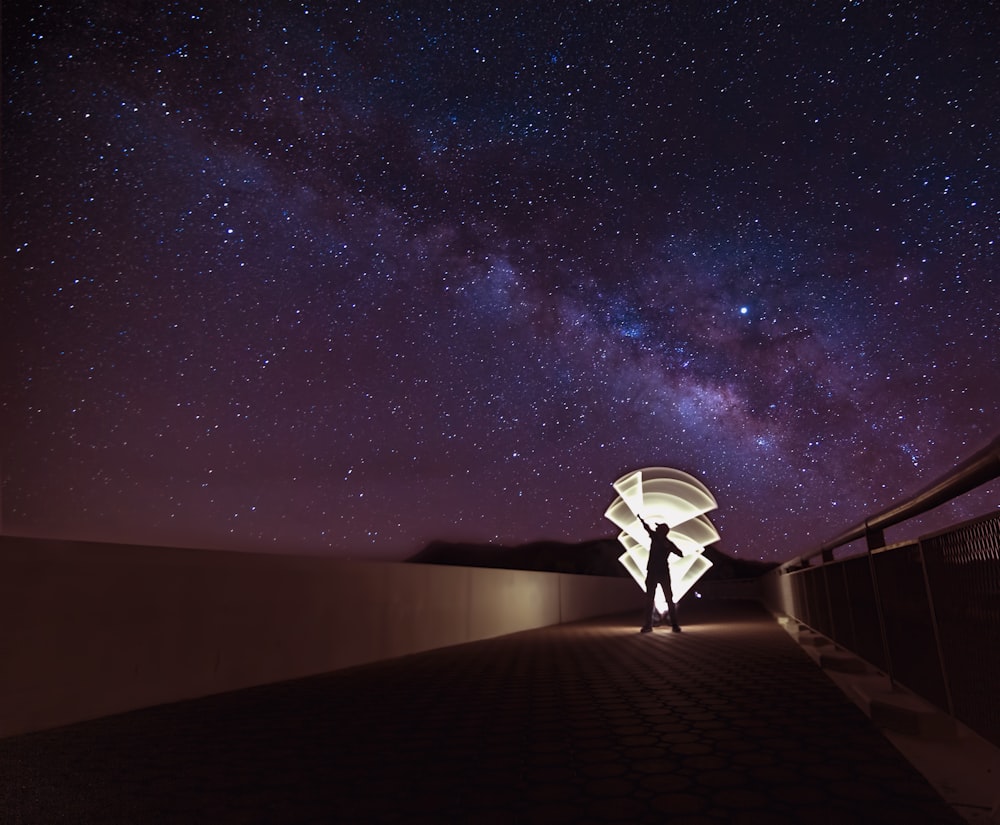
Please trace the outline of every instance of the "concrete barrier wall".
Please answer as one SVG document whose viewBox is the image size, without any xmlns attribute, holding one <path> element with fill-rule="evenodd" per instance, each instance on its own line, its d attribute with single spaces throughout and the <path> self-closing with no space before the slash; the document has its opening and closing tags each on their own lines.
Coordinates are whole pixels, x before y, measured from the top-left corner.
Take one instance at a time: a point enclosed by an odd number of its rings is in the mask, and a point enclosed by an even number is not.
<svg viewBox="0 0 1000 825">
<path fill-rule="evenodd" d="M 780 568 L 775 568 L 759 578 L 760 598 L 763 604 L 775 615 L 782 615 L 802 619 L 795 616 L 794 599 L 792 594 L 791 579 L 788 575 L 778 573 Z"/>
<path fill-rule="evenodd" d="M 316 674 L 396 656 L 588 617 L 641 608 L 642 594 L 631 580 L 521 571 L 392 563 L 356 562 L 317 557 L 258 554 L 0 537 L 0 737 L 41 729 L 162 703 Z"/>
</svg>

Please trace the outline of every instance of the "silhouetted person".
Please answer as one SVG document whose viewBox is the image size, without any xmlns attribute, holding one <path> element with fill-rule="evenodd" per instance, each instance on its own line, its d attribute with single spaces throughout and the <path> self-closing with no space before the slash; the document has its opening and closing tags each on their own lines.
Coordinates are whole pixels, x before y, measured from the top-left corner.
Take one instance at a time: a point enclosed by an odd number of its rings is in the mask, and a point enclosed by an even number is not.
<svg viewBox="0 0 1000 825">
<path fill-rule="evenodd" d="M 681 629 L 677 621 L 676 610 L 673 600 L 669 569 L 669 556 L 672 552 L 683 558 L 682 551 L 667 537 L 671 527 L 665 523 L 658 524 L 655 529 L 650 527 L 640 515 L 640 520 L 650 537 L 650 550 L 645 583 L 647 596 L 643 623 L 641 633 L 651 632 L 653 616 L 655 609 L 655 595 L 657 584 L 661 585 L 667 602 L 673 632 L 680 632 Z"/>
</svg>

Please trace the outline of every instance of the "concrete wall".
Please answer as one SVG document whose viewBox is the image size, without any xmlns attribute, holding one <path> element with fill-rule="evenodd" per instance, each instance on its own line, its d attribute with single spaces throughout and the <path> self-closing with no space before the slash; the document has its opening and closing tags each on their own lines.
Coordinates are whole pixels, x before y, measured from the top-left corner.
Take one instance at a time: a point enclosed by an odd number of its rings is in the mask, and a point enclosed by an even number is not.
<svg viewBox="0 0 1000 825">
<path fill-rule="evenodd" d="M 520 571 L 391 563 L 352 562 L 318 557 L 257 554 L 0 537 L 0 737 L 55 726 L 147 706 L 305 676 L 429 649 L 587 617 L 641 608 L 642 594 L 631 580 Z"/>
<path fill-rule="evenodd" d="M 791 585 L 791 577 L 783 573 L 779 574 L 780 568 L 775 568 L 760 577 L 759 582 L 761 602 L 774 614 L 778 615 L 793 616 L 795 611 Z"/>
</svg>

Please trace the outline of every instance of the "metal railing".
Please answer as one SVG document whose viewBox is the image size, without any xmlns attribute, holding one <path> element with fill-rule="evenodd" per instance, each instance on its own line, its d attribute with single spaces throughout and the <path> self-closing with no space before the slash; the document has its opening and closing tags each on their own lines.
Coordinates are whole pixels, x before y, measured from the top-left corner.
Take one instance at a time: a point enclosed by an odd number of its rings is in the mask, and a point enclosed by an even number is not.
<svg viewBox="0 0 1000 825">
<path fill-rule="evenodd" d="M 761 579 L 763 598 L 772 611 L 787 614 L 853 652 L 898 683 L 942 709 L 996 745 L 1000 745 L 1000 597 L 1000 513 L 994 513 L 909 541 L 885 547 L 884 529 L 925 512 L 1000 476 L 1000 441 L 999 437 L 947 474 L 909 498 L 847 530 L 815 550 L 787 562 Z M 860 538 L 867 538 L 868 553 L 834 561 L 832 550 Z"/>
</svg>

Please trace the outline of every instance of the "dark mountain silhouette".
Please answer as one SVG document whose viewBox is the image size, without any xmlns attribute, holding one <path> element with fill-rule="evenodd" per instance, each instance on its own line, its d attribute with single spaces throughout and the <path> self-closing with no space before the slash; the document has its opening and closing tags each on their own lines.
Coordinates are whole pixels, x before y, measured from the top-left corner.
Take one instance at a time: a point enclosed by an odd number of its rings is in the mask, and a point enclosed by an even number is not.
<svg viewBox="0 0 1000 825">
<path fill-rule="evenodd" d="M 406 561 L 420 563 L 570 573 L 627 578 L 628 572 L 616 561 L 623 549 L 615 539 L 599 539 L 580 543 L 567 543 L 552 541 L 539 541 L 511 547 L 499 545 L 458 543 L 434 541 Z"/>
<path fill-rule="evenodd" d="M 736 558 L 725 553 L 716 545 L 706 546 L 704 554 L 714 564 L 702 579 L 707 580 L 740 579 L 753 579 L 758 577 L 778 566 L 778 563 L 772 563 Z"/>
<path fill-rule="evenodd" d="M 627 571 L 617 560 L 623 550 L 617 539 L 599 539 L 577 543 L 540 541 L 514 546 L 433 541 L 406 561 L 416 563 L 433 564 L 570 573 L 614 577 L 629 577 Z M 705 554 L 714 564 L 706 574 L 704 580 L 756 578 L 776 565 L 733 558 L 714 546 L 705 549 Z"/>
</svg>

